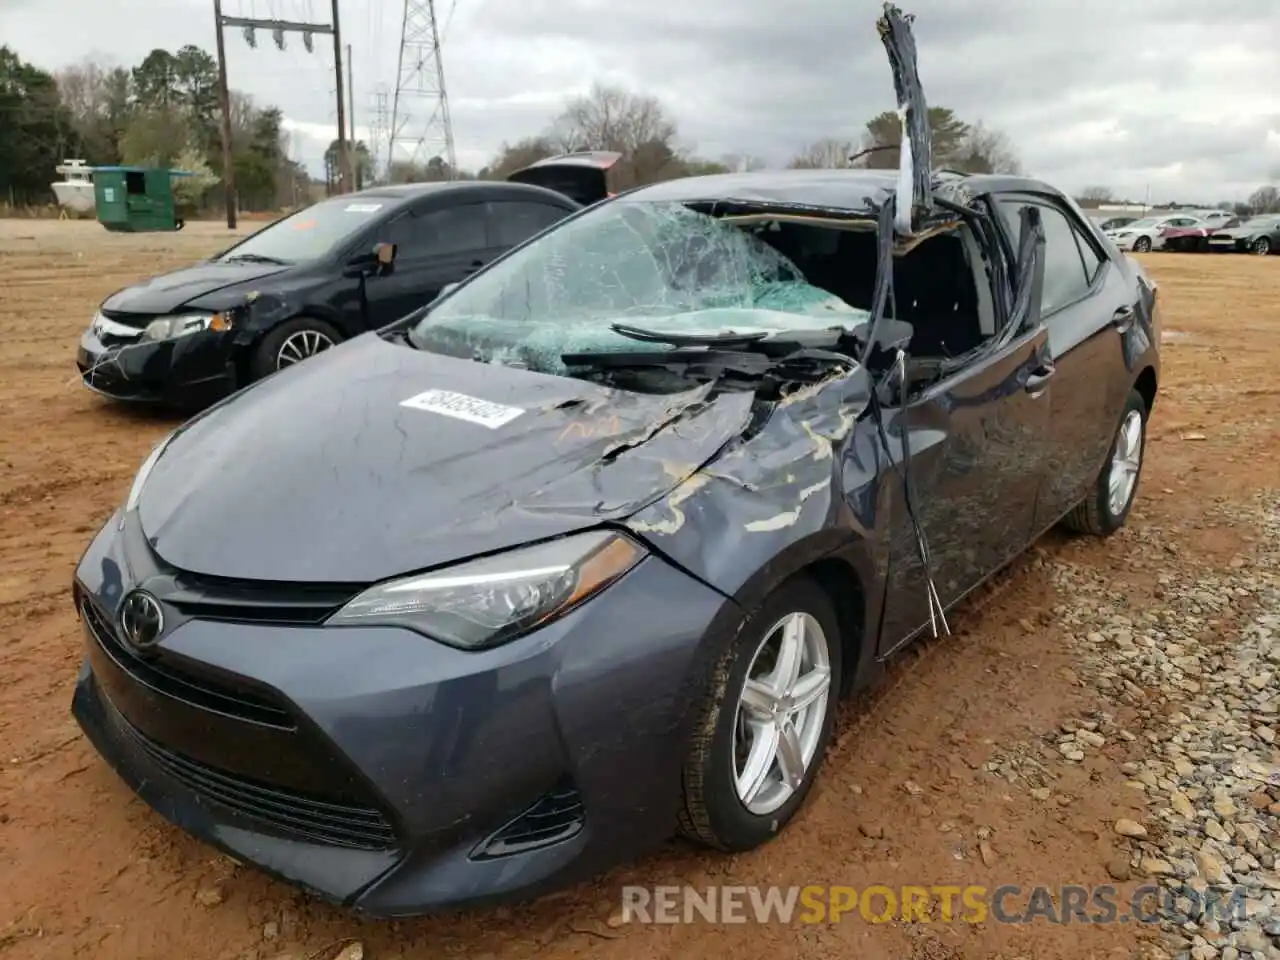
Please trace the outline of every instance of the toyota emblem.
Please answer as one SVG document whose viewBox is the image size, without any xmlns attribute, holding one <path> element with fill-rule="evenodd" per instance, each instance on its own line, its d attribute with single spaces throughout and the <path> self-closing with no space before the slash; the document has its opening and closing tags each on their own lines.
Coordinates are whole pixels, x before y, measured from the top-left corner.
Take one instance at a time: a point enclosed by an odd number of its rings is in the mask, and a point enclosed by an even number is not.
<svg viewBox="0 0 1280 960">
<path fill-rule="evenodd" d="M 155 646 L 161 637 L 164 624 L 163 612 L 157 600 L 151 594 L 141 591 L 134 591 L 125 598 L 120 611 L 120 624 L 125 639 L 134 649 L 145 650 Z"/>
</svg>

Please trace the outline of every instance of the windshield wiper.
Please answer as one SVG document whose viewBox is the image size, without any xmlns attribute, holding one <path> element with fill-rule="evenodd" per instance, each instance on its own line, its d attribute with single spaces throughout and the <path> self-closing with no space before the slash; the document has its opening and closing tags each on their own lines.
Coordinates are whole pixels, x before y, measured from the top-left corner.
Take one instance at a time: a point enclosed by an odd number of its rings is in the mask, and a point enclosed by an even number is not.
<svg viewBox="0 0 1280 960">
<path fill-rule="evenodd" d="M 677 348 L 671 350 L 626 352 L 612 351 L 597 351 L 561 354 L 561 360 L 570 371 L 587 369 L 596 372 L 653 369 L 663 370 L 689 377 L 705 377 L 714 380 L 727 378 L 801 380 L 813 379 L 815 374 L 835 366 L 855 367 L 857 363 L 850 356 L 825 350 L 793 347 L 783 355 L 775 356 L 749 349 Z"/>
<path fill-rule="evenodd" d="M 621 336 L 642 342 L 669 345 L 677 350 L 695 348 L 758 355 L 776 359 L 807 350 L 831 350 L 858 342 L 865 334 L 865 320 L 854 327 L 836 326 L 806 330 L 793 330 L 710 333 L 680 333 L 661 331 L 619 323 L 611 324 L 610 329 Z M 672 351 L 662 353 L 647 353 L 642 356 L 671 356 Z"/>
<path fill-rule="evenodd" d="M 288 265 L 289 261 L 274 257 L 259 254 L 249 253 L 241 253 L 222 258 L 222 262 L 248 262 L 279 265 Z"/>
</svg>

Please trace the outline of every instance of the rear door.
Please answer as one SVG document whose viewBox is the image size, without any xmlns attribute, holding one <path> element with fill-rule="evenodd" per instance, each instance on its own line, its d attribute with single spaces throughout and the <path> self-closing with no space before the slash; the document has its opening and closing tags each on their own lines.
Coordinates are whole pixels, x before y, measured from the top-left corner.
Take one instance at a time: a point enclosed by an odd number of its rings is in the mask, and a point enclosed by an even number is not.
<svg viewBox="0 0 1280 960">
<path fill-rule="evenodd" d="M 446 284 L 458 282 L 490 261 L 498 252 L 490 247 L 487 203 L 482 201 L 409 210 L 389 223 L 379 238 L 395 244 L 397 249 L 393 271 L 386 275 L 368 277 L 365 284 L 366 304 L 373 326 L 378 327 L 394 321 L 434 299 Z"/>
<path fill-rule="evenodd" d="M 573 212 L 573 208 L 530 200 L 504 200 L 489 201 L 488 205 L 489 245 L 499 253 L 505 252 L 560 221 Z"/>
<path fill-rule="evenodd" d="M 1032 203 L 1039 209 L 1045 234 L 1045 265 L 1040 314 L 1048 332 L 1049 349 L 1055 368 L 1050 419 L 1051 442 L 1046 450 L 1050 459 L 1036 509 L 1035 532 L 1045 531 L 1079 503 L 1093 487 L 1111 445 L 1130 382 L 1124 355 L 1123 337 L 1138 320 L 1134 293 L 1121 268 L 1072 211 L 1052 197 L 1030 194 L 998 194 L 995 201 L 1008 236 L 1014 236 L 1022 207 Z"/>
</svg>

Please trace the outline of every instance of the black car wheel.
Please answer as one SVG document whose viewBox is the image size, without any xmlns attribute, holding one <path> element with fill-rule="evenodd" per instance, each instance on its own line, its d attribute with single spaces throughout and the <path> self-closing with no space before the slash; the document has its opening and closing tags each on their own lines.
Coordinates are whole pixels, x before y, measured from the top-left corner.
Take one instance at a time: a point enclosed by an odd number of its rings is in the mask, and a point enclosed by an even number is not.
<svg viewBox="0 0 1280 960">
<path fill-rule="evenodd" d="M 1135 240 L 1134 247 L 1135 252 L 1145 253 L 1150 251 L 1152 248 L 1152 242 L 1150 238 L 1145 236 L 1140 236 Z"/>
<path fill-rule="evenodd" d="M 1271 243 L 1268 237 L 1260 237 L 1253 242 L 1252 247 L 1252 253 L 1259 255 L 1268 255 L 1271 251 Z"/>
<path fill-rule="evenodd" d="M 744 620 L 731 645 L 717 663 L 700 711 L 699 721 L 683 771 L 684 803 L 680 819 L 680 831 L 691 840 L 726 851 L 744 851 L 760 845 L 778 833 L 802 805 L 823 759 L 831 735 L 842 667 L 838 617 L 827 594 L 814 581 L 800 576 L 782 585 Z"/>
<path fill-rule="evenodd" d="M 1123 526 L 1135 500 L 1145 449 L 1145 431 L 1148 414 L 1146 402 L 1137 390 L 1132 390 L 1129 395 L 1106 462 L 1097 479 L 1094 490 L 1063 521 L 1072 530 L 1097 536 L 1108 536 Z"/>
<path fill-rule="evenodd" d="M 340 332 L 329 323 L 309 317 L 297 317 L 282 324 L 264 336 L 255 349 L 251 363 L 253 379 L 260 379 L 276 371 L 296 364 L 340 343 L 343 338 Z"/>
</svg>

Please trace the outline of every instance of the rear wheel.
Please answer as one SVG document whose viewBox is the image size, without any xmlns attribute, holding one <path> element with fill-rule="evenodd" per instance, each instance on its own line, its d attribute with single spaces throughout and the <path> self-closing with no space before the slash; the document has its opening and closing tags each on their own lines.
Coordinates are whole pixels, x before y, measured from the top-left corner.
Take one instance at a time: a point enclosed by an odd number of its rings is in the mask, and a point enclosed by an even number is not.
<svg viewBox="0 0 1280 960">
<path fill-rule="evenodd" d="M 282 324 L 267 334 L 255 348 L 251 364 L 252 377 L 255 381 L 277 371 L 301 362 L 340 343 L 343 337 L 337 329 L 324 321 L 308 317 L 297 317 Z"/>
<path fill-rule="evenodd" d="M 1258 255 L 1268 255 L 1271 251 L 1271 243 L 1268 237 L 1260 237 L 1252 244 L 1252 252 Z"/>
<path fill-rule="evenodd" d="M 750 614 L 717 665 L 700 711 L 700 721 L 683 768 L 684 803 L 680 819 L 681 833 L 694 841 L 726 851 L 745 851 L 768 841 L 784 827 L 800 808 L 817 774 L 831 736 L 842 666 L 838 617 L 826 593 L 814 581 L 801 576 L 785 583 Z"/>
<path fill-rule="evenodd" d="M 1137 390 L 1131 390 L 1105 464 L 1098 477 L 1093 490 L 1063 521 L 1067 527 L 1077 532 L 1108 537 L 1124 524 L 1135 500 L 1145 449 L 1145 431 L 1148 415 L 1146 402 Z"/>
</svg>

